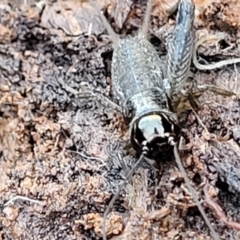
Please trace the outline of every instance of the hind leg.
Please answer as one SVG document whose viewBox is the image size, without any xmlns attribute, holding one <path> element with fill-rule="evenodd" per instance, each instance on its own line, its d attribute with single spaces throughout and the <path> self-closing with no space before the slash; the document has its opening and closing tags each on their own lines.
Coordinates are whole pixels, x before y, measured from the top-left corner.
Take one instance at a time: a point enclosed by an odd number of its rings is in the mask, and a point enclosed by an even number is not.
<svg viewBox="0 0 240 240">
<path fill-rule="evenodd" d="M 192 0 L 180 0 L 179 2 L 178 9 L 175 26 L 172 35 L 171 39 L 167 45 L 168 51 L 166 62 L 166 76 L 169 80 L 171 85 L 172 94 L 179 94 L 183 87 L 184 87 L 187 80 L 192 58 L 192 54 L 194 43 L 195 35 L 193 21 L 194 23 L 194 12 L 195 8 L 194 4 Z"/>
<path fill-rule="evenodd" d="M 188 100 L 189 106 L 195 115 L 199 124 L 203 127 L 204 130 L 203 133 L 204 138 L 208 140 L 212 140 L 222 141 L 223 137 L 215 135 L 215 134 L 209 132 L 207 128 L 204 124 L 200 118 L 197 113 L 197 111 L 201 105 L 201 104 L 198 100 L 199 97 L 206 91 L 210 91 L 216 94 L 228 97 L 236 96 L 239 97 L 240 95 L 239 93 L 235 93 L 235 92 L 224 89 L 220 87 L 218 87 L 214 85 L 210 85 L 204 84 L 206 85 L 200 85 L 196 87 L 196 89 L 190 93 L 188 92 L 187 96 L 186 94 L 186 99 Z M 194 104 L 198 103 L 197 104 L 197 105 Z"/>
<path fill-rule="evenodd" d="M 195 88 L 190 90 L 182 90 L 178 92 L 179 93 L 174 96 L 173 96 L 171 100 L 174 111 L 178 114 L 185 111 L 193 109 L 193 110 L 198 111 L 202 104 L 201 103 L 198 99 L 201 97 L 204 92 L 209 91 L 214 93 L 220 95 L 227 97 L 231 97 L 233 96 L 240 97 L 240 93 L 238 93 L 213 85 L 203 84 L 205 85 L 199 85 Z"/>
</svg>

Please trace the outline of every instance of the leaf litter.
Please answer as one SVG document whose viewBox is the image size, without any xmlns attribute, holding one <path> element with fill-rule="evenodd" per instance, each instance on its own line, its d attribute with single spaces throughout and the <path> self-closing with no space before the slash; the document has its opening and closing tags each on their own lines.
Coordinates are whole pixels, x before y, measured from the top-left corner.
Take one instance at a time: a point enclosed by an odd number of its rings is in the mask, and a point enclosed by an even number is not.
<svg viewBox="0 0 240 240">
<path fill-rule="evenodd" d="M 37 3 L 28 1 L 17 1 L 2 1 L 0 8 L 0 161 L 2 172 L 0 179 L 0 235 L 2 239 L 101 239 L 101 223 L 104 210 L 136 159 L 133 151 L 128 148 L 128 137 L 122 119 L 113 110 L 105 108 L 92 99 L 77 99 L 62 88 L 59 78 L 77 91 L 86 82 L 93 90 L 111 98 L 110 85 L 110 69 L 111 55 L 110 40 L 97 15 L 87 1 L 41 1 Z M 239 126 L 239 100 L 235 98 L 225 98 L 211 94 L 205 93 L 202 99 L 203 105 L 197 114 L 211 135 L 207 135 L 204 128 L 198 124 L 196 117 L 191 111 L 181 115 L 184 141 L 181 157 L 189 178 L 194 186 L 212 224 L 223 239 L 238 239 L 239 221 Z M 174 161 L 163 163 L 159 172 L 148 166 L 139 167 L 114 205 L 113 211 L 109 216 L 107 222 L 107 235 L 113 239 L 211 239 L 208 231 Z M 218 1 L 204 0 L 195 0 L 197 37 L 221 31 L 226 35 L 220 42 L 207 42 L 198 48 L 198 59 L 204 64 L 234 57 L 239 57 L 239 3 L 233 0 Z M 96 1 L 104 11 L 115 30 L 124 33 L 136 30 L 136 26 L 140 26 L 146 2 L 132 1 Z M 212 84 L 239 91 L 239 67 L 236 63 L 217 70 L 199 71 L 192 66 L 194 82 Z M 160 29 L 171 29 L 174 23 L 174 17 L 169 16 L 168 6 L 175 1 L 154 1 L 151 33 L 161 38 L 160 45 L 166 42 L 165 35 L 161 35 Z"/>
</svg>

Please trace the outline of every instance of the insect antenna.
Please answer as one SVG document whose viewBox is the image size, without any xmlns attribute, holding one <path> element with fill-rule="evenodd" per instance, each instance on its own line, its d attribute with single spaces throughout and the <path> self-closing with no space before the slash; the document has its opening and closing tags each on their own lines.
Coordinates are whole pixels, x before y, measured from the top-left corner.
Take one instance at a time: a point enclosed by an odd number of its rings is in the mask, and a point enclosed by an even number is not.
<svg viewBox="0 0 240 240">
<path fill-rule="evenodd" d="M 122 184 L 119 186 L 118 190 L 114 196 L 111 200 L 106 209 L 103 216 L 102 231 L 103 236 L 103 240 L 107 240 L 106 233 L 106 228 L 105 230 L 106 224 L 106 219 L 108 214 L 111 210 L 113 206 L 114 203 L 118 197 L 121 191 L 133 173 L 138 167 L 142 162 L 143 161 L 148 150 L 149 149 L 145 146 L 144 145 L 142 153 L 138 160 L 129 172 L 126 177 Z"/>
<path fill-rule="evenodd" d="M 178 167 L 179 168 L 182 175 L 187 186 L 202 216 L 204 220 L 211 232 L 212 236 L 215 240 L 220 240 L 220 238 L 219 236 L 216 232 L 211 225 L 210 221 L 205 212 L 198 199 L 196 191 L 195 191 L 191 185 L 189 180 L 187 176 L 187 174 L 183 166 L 178 152 L 177 145 L 176 143 L 174 146 L 174 156 L 176 160 Z"/>
<path fill-rule="evenodd" d="M 100 8 L 95 2 L 96 1 L 90 0 L 90 3 L 92 6 L 96 11 L 99 15 L 104 25 L 107 30 L 107 31 L 110 36 L 113 43 L 113 47 L 117 46 L 119 44 L 120 38 L 118 34 L 114 32 L 113 28 L 112 27 L 107 20 Z"/>
<path fill-rule="evenodd" d="M 146 38 L 147 38 L 150 19 L 151 17 L 151 12 L 152 8 L 153 0 L 149 0 L 147 6 L 144 18 L 143 24 L 141 29 L 140 34 L 141 35 Z"/>
</svg>

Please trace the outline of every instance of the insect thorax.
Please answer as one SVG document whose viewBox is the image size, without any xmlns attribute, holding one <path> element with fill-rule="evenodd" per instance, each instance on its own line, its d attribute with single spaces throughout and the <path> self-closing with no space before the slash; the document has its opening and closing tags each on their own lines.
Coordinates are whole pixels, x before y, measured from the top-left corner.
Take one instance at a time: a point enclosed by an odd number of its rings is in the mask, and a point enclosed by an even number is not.
<svg viewBox="0 0 240 240">
<path fill-rule="evenodd" d="M 156 160 L 160 158 L 166 160 L 172 152 L 172 147 L 178 140 L 179 133 L 180 129 L 178 123 L 176 115 L 171 111 L 171 107 L 167 97 L 165 93 L 160 89 L 154 88 L 156 89 L 147 89 L 146 91 L 136 94 L 127 101 L 125 109 L 126 109 L 125 116 L 126 121 L 130 126 L 131 142 L 133 147 L 136 151 L 140 153 L 144 148 L 148 148 L 148 157 Z"/>
</svg>

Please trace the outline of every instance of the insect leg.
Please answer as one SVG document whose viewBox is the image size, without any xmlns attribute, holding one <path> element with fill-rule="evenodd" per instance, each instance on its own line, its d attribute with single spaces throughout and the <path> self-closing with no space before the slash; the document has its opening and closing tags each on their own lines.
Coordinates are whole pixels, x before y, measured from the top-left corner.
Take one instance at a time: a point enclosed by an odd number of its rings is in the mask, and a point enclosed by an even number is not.
<svg viewBox="0 0 240 240">
<path fill-rule="evenodd" d="M 198 98 L 199 97 L 206 91 L 210 91 L 219 95 L 220 95 L 228 97 L 237 96 L 239 97 L 240 95 L 240 93 L 236 93 L 232 91 L 227 90 L 223 88 L 213 85 L 205 84 L 204 84 L 202 85 L 198 85 L 194 90 L 192 94 Z"/>
<path fill-rule="evenodd" d="M 209 91 L 222 96 L 229 97 L 235 96 L 239 98 L 240 97 L 240 93 L 238 92 L 231 91 L 217 86 L 209 84 L 202 84 L 204 85 L 199 85 L 194 88 L 195 89 L 184 91 L 185 90 L 180 91 L 177 95 L 177 98 L 172 98 L 172 105 L 174 109 L 175 112 L 179 114 L 184 111 L 192 109 L 196 111 L 198 111 L 202 103 L 197 100 L 202 96 L 203 92 Z"/>
<path fill-rule="evenodd" d="M 123 112 L 123 110 L 120 106 L 109 99 L 101 94 L 102 93 L 95 93 L 89 88 L 91 87 L 86 87 L 89 89 L 78 91 L 72 88 L 65 84 L 63 80 L 59 78 L 58 80 L 59 82 L 66 91 L 75 95 L 76 97 L 81 98 L 92 98 L 99 102 L 101 104 L 105 107 L 107 108 L 109 107 L 121 113 Z"/>
<path fill-rule="evenodd" d="M 179 0 L 178 10 L 175 27 L 173 31 L 171 40 L 169 41 L 167 58 L 166 75 L 165 77 L 169 79 L 171 86 L 172 95 L 179 93 L 184 86 L 187 79 L 190 68 L 191 61 L 194 44 L 195 34 L 193 26 L 194 20 L 194 12 L 195 8 L 194 4 L 192 0 Z"/>
</svg>

